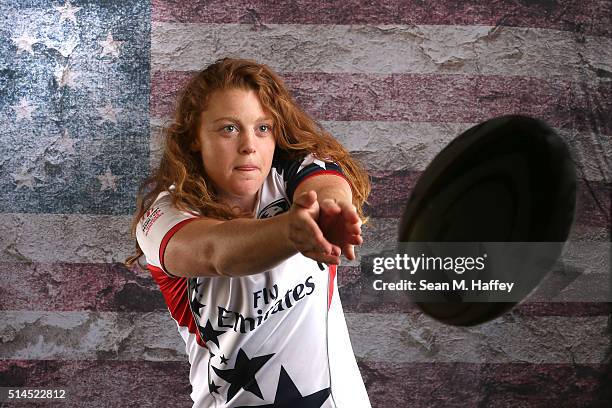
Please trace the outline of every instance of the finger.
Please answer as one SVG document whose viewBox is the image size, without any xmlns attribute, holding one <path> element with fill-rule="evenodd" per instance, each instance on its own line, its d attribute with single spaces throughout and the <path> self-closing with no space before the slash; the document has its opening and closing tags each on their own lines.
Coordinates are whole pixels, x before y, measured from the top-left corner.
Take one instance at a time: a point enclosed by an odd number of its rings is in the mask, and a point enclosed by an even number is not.
<svg viewBox="0 0 612 408">
<path fill-rule="evenodd" d="M 343 219 L 347 222 L 356 224 L 360 224 L 361 220 L 356 210 L 356 208 L 352 203 L 345 201 L 341 201 L 337 203 L 341 208 L 341 212 Z"/>
<path fill-rule="evenodd" d="M 335 200 L 331 199 L 324 199 L 320 204 L 320 209 L 324 211 L 325 213 L 330 215 L 334 214 L 338 214 L 342 211 L 341 207 L 337 204 Z"/>
<path fill-rule="evenodd" d="M 314 248 L 318 248 L 327 254 L 331 254 L 333 245 L 325 238 L 321 230 L 316 222 L 311 219 L 306 220 L 306 225 L 310 233 L 311 240 Z"/>
<path fill-rule="evenodd" d="M 350 205 L 349 205 L 342 208 L 342 215 L 346 222 L 357 224 L 361 221 L 360 220 L 359 216 L 356 211 L 354 206 Z"/>
<path fill-rule="evenodd" d="M 351 235 L 347 237 L 345 242 L 346 244 L 357 245 L 361 245 L 363 242 L 363 238 L 359 235 Z"/>
<path fill-rule="evenodd" d="M 338 204 L 342 209 L 344 211 L 357 213 L 357 209 L 351 202 L 343 200 L 339 200 Z"/>
<path fill-rule="evenodd" d="M 313 238 L 313 235 L 309 234 L 303 234 L 298 238 L 294 238 L 293 243 L 294 241 L 295 246 L 298 251 L 302 252 L 309 251 L 307 252 L 332 253 L 332 249 L 328 248 L 324 243 L 320 242 Z"/>
<path fill-rule="evenodd" d="M 297 219 L 301 222 L 292 223 L 291 226 L 290 238 L 297 250 L 301 252 L 305 250 L 310 251 L 329 253 L 331 252 L 331 245 L 325 238 L 316 222 L 306 214 L 302 215 L 298 214 Z"/>
<path fill-rule="evenodd" d="M 349 260 L 353 260 L 357 257 L 355 255 L 354 246 L 352 245 L 346 245 L 344 249 L 344 253 L 345 257 Z"/>
<path fill-rule="evenodd" d="M 329 264 L 338 265 L 340 264 L 340 257 L 331 255 L 323 254 L 318 252 L 306 251 L 307 252 L 302 252 L 303 255 L 314 260 L 318 262 Z"/>
<path fill-rule="evenodd" d="M 360 224 L 352 223 L 345 223 L 345 229 L 347 233 L 357 235 L 361 235 L 361 227 L 358 225 Z"/>
</svg>

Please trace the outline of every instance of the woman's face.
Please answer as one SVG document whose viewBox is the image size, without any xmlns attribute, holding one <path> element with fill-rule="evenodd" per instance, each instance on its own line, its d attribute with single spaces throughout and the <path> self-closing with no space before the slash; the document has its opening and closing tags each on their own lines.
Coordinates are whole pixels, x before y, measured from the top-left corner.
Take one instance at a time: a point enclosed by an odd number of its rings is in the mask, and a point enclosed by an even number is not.
<svg viewBox="0 0 612 408">
<path fill-rule="evenodd" d="M 238 205 L 243 211 L 252 211 L 257 193 L 270 171 L 275 147 L 275 141 L 272 130 L 273 118 L 262 106 L 256 93 L 252 90 L 232 89 L 214 92 L 210 96 L 207 110 L 202 112 L 197 141 L 193 149 L 200 151 L 206 174 L 214 184 L 219 198 L 230 205 Z"/>
</svg>

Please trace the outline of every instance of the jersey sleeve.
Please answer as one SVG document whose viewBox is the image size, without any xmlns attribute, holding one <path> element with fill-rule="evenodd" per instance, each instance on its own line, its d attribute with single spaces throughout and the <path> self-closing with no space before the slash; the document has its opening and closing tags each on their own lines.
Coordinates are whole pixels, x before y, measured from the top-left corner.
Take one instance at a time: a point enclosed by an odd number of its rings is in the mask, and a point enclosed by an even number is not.
<svg viewBox="0 0 612 408">
<path fill-rule="evenodd" d="M 333 162 L 317 159 L 313 154 L 309 154 L 301 160 L 287 160 L 275 157 L 273 165 L 282 176 L 286 187 L 287 196 L 291 203 L 296 189 L 301 182 L 313 176 L 324 174 L 331 174 L 340 176 L 346 179 L 339 165 Z"/>
<path fill-rule="evenodd" d="M 186 224 L 199 218 L 198 214 L 181 211 L 172 204 L 170 194 L 166 192 L 160 194 L 138 223 L 136 231 L 136 239 L 145 256 L 149 269 L 157 268 L 170 277 L 177 277 L 167 271 L 164 265 L 164 254 L 167 244 L 174 234 L 180 230 Z"/>
</svg>

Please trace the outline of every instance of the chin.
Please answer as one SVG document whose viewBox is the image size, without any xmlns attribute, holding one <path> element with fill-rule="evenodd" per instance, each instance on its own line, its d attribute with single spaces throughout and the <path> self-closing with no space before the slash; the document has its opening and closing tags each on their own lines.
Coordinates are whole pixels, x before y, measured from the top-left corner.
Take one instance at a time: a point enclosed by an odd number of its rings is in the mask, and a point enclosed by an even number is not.
<svg viewBox="0 0 612 408">
<path fill-rule="evenodd" d="M 237 196 L 251 196 L 257 194 L 263 183 L 258 182 L 254 180 L 255 181 L 249 182 L 244 182 L 240 185 L 236 186 L 232 189 L 233 194 Z"/>
</svg>

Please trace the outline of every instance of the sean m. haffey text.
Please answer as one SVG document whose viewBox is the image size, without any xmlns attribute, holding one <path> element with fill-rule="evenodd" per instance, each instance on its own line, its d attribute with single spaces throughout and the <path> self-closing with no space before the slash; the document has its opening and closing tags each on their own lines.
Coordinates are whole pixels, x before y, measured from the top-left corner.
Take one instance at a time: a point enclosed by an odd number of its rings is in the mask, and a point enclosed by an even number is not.
<svg viewBox="0 0 612 408">
<path fill-rule="evenodd" d="M 477 257 L 445 257 L 420 255 L 415 257 L 404 254 L 397 254 L 393 257 L 374 257 L 373 262 L 373 274 L 380 275 L 391 270 L 408 272 L 413 276 L 419 271 L 451 271 L 458 275 L 462 275 L 467 271 L 482 271 L 485 267 L 485 261 L 487 254 Z M 373 282 L 373 288 L 377 291 L 383 290 L 418 291 L 453 291 L 457 290 L 486 291 L 500 291 L 510 293 L 514 286 L 514 282 L 502 282 L 496 279 L 485 280 L 481 279 L 473 279 L 470 286 L 466 285 L 466 280 L 454 280 L 447 282 L 431 282 L 426 279 L 421 279 L 417 282 L 405 279 L 395 282 L 384 282 L 380 279 Z"/>
</svg>

